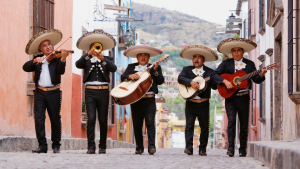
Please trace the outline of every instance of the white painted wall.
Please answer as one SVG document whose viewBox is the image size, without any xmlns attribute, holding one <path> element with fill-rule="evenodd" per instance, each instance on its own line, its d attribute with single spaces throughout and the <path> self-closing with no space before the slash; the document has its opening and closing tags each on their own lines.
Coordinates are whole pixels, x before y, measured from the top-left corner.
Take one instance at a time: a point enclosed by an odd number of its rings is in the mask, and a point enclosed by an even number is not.
<svg viewBox="0 0 300 169">
<path fill-rule="evenodd" d="M 82 30 L 83 28 L 90 32 L 94 30 L 95 29 L 102 29 L 106 32 L 110 33 L 112 35 L 117 35 L 117 22 L 113 21 L 94 21 L 94 14 L 96 5 L 98 5 L 100 13 L 104 14 L 107 18 L 115 19 L 116 15 L 113 15 L 113 13 L 117 13 L 117 11 L 109 10 L 104 10 L 104 4 L 113 5 L 115 5 L 113 0 L 74 0 L 73 3 L 73 31 L 72 44 L 72 48 L 75 52 L 72 57 L 72 72 L 76 74 L 81 75 L 82 70 L 77 68 L 76 69 L 75 63 L 82 55 L 82 50 L 78 49 L 76 46 L 76 44 L 78 40 L 82 35 Z M 108 51 L 103 51 L 103 55 L 108 55 Z M 113 37 L 116 39 L 116 36 Z"/>
<path fill-rule="evenodd" d="M 268 72 L 265 76 L 266 79 L 264 83 L 265 83 L 266 89 L 266 94 L 264 98 L 262 99 L 265 99 L 265 113 L 266 123 L 261 123 L 260 121 L 260 140 L 264 141 L 271 140 L 271 133 L 270 135 L 271 127 L 271 88 L 272 90 L 271 84 L 271 80 L 270 71 L 268 71 Z M 270 57 L 265 53 L 267 49 L 272 48 L 274 48 L 274 28 L 270 27 L 268 26 L 270 25 L 265 24 L 265 34 L 263 36 L 259 35 L 260 37 L 260 55 L 264 54 L 266 56 L 265 63 L 266 66 L 271 64 L 270 61 Z M 267 18 L 267 0 L 265 0 L 265 21 L 264 21 L 266 24 Z"/>
</svg>

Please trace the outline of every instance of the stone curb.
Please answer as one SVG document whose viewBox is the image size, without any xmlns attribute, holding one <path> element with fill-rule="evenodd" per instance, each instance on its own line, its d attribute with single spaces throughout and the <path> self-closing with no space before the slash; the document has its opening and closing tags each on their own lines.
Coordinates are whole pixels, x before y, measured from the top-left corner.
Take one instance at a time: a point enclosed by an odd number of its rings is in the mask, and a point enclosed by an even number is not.
<svg viewBox="0 0 300 169">
<path fill-rule="evenodd" d="M 272 169 L 300 169 L 300 140 L 296 141 L 269 141 L 249 142 L 248 145 L 248 155 L 252 157 L 261 162 Z"/>
<path fill-rule="evenodd" d="M 7 137 L 3 136 L 5 137 L 0 137 L 0 152 L 11 152 L 26 151 L 30 151 L 38 148 L 38 143 L 36 138 L 32 137 L 12 137 L 14 136 Z M 62 137 L 60 150 L 87 150 L 87 139 L 79 138 L 63 138 Z M 118 148 L 136 148 L 135 144 L 108 139 L 107 142 L 107 149 Z M 47 138 L 48 147 L 48 151 L 53 149 L 52 148 L 52 143 L 51 139 Z M 99 139 L 95 139 L 96 147 L 98 150 Z"/>
</svg>

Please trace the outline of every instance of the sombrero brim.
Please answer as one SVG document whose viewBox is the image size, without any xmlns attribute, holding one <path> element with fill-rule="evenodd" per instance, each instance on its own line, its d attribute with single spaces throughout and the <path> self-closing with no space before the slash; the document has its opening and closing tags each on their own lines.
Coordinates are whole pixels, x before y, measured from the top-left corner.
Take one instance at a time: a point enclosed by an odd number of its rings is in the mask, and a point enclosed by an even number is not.
<svg viewBox="0 0 300 169">
<path fill-rule="evenodd" d="M 243 48 L 244 50 L 244 52 L 249 52 L 257 47 L 257 44 L 254 42 L 250 40 L 242 38 L 228 38 L 230 39 L 226 39 L 221 42 L 220 43 L 217 48 L 217 49 L 220 53 L 227 54 L 231 54 L 231 49 L 237 47 Z"/>
<path fill-rule="evenodd" d="M 98 42 L 102 44 L 102 50 L 107 50 L 112 48 L 116 46 L 116 42 L 112 35 L 103 31 L 104 30 L 94 30 L 96 31 L 86 33 L 81 36 L 78 40 L 76 46 L 77 44 L 77 48 L 85 51 L 89 51 L 91 43 Z"/>
<path fill-rule="evenodd" d="M 214 51 L 207 47 L 202 45 L 190 45 L 186 47 L 180 52 L 180 56 L 185 59 L 192 60 L 194 55 L 197 54 L 204 56 L 206 62 L 214 61 L 218 60 L 218 56 Z"/>
<path fill-rule="evenodd" d="M 136 45 L 138 46 L 133 46 L 129 48 L 124 51 L 124 55 L 128 57 L 135 58 L 137 57 L 137 54 L 142 53 L 146 53 L 150 55 L 150 57 L 153 57 L 159 55 L 163 53 L 162 51 L 153 47 L 144 45 Z"/>
<path fill-rule="evenodd" d="M 62 32 L 56 29 L 48 29 L 50 30 L 45 30 L 40 32 L 32 37 L 29 41 L 26 46 L 25 52 L 30 55 L 34 55 L 40 53 L 39 49 L 38 49 L 41 42 L 46 41 L 44 40 L 49 40 L 52 46 L 54 46 L 60 42 L 62 38 Z"/>
</svg>

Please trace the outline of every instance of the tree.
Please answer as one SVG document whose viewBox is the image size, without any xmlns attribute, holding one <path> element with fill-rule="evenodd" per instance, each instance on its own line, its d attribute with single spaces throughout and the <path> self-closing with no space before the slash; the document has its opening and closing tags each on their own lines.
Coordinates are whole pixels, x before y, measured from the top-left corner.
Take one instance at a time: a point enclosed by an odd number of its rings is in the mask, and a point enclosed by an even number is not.
<svg viewBox="0 0 300 169">
<path fill-rule="evenodd" d="M 236 34 L 235 33 L 234 38 L 239 38 L 239 36 L 240 35 Z"/>
<path fill-rule="evenodd" d="M 161 16 L 160 18 L 162 23 L 163 22 L 164 22 L 166 18 L 166 16 Z"/>
</svg>

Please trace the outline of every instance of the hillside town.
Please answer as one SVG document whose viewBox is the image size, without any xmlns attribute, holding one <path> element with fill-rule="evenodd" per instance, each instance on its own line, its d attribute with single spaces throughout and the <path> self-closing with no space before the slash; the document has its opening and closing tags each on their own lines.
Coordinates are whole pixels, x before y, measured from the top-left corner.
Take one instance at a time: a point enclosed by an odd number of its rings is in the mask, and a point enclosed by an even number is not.
<svg viewBox="0 0 300 169">
<path fill-rule="evenodd" d="M 6 1 L 2 0 L 0 37 L 2 64 L 0 75 L 2 79 L 0 113 L 0 168 L 195 168 L 253 168 L 300 169 L 300 66 L 300 0 L 232 0 L 225 2 L 221 0 L 178 2 L 168 0 L 164 2 L 139 0 L 20 0 Z M 200 16 L 193 13 L 193 5 L 207 6 L 213 12 Z M 224 18 L 221 22 L 207 19 L 209 15 Z M 190 6 L 190 13 L 184 11 L 182 4 Z M 213 9 L 211 3 L 222 7 Z M 224 8 L 225 13 L 216 9 Z"/>
</svg>

